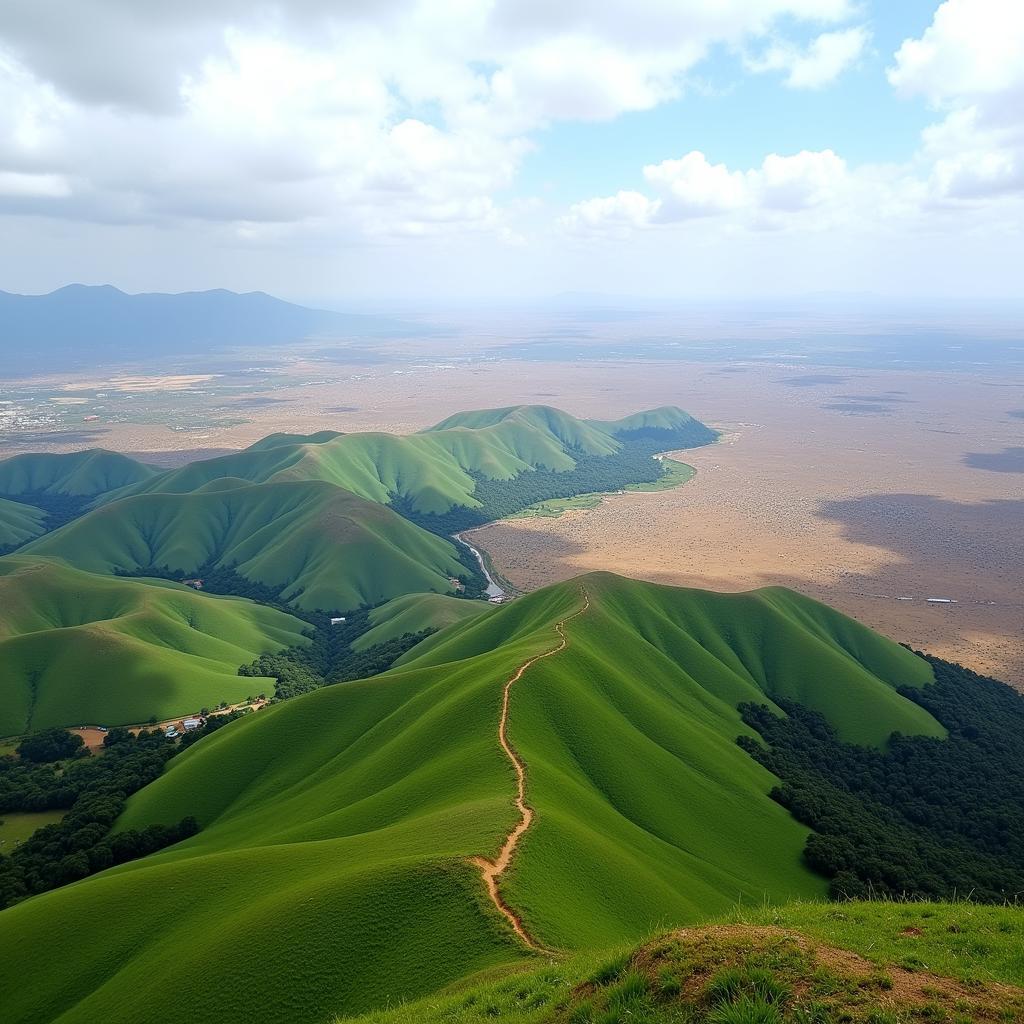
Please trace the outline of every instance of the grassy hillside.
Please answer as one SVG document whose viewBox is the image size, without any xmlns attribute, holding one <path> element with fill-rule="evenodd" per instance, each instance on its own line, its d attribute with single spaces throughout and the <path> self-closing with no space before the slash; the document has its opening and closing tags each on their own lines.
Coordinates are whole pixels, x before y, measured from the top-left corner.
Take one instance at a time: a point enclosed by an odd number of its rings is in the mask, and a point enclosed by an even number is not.
<svg viewBox="0 0 1024 1024">
<path fill-rule="evenodd" d="M 161 719 L 225 701 L 237 702 L 272 682 L 237 676 L 237 668 L 262 653 L 305 642 L 301 634 L 303 623 L 287 615 L 234 598 L 212 598 L 164 581 L 121 580 L 92 575 L 55 562 L 15 554 L 0 560 L 0 736 L 51 726 L 90 723 L 112 725 L 147 721 L 152 714 Z"/>
<path fill-rule="evenodd" d="M 782 591 L 730 597 L 656 587 L 602 574 L 545 589 L 429 638 L 406 664 L 378 678 L 320 689 L 225 728 L 173 761 L 165 775 L 131 799 L 120 828 L 197 816 L 204 830 L 177 846 L 0 913 L 0 993 L 11 1020 L 78 1022 L 101 1016 L 112 1024 L 153 1020 L 307 1022 L 425 995 L 481 971 L 534 960 L 490 902 L 471 856 L 494 857 L 517 818 L 513 767 L 496 740 L 504 683 L 529 658 L 554 649 L 563 620 L 569 646 L 529 668 L 511 694 L 510 738 L 528 767 L 527 796 L 536 814 L 501 889 L 540 943 L 572 952 L 640 941 L 653 930 L 725 912 L 737 902 L 820 897 L 826 884 L 800 863 L 806 831 L 767 796 L 774 778 L 737 746 L 739 701 L 794 690 L 813 695 L 842 730 L 880 743 L 888 730 L 942 732 L 930 717 L 891 689 L 898 682 L 927 683 L 930 670 L 913 655 L 820 606 Z M 94 927 L 117 907 L 117 928 Z M 194 985 L 199 977 L 224 979 L 224 984 Z"/>
<path fill-rule="evenodd" d="M 615 421 L 604 421 L 592 420 L 587 422 L 596 428 L 615 437 L 635 433 L 639 431 L 678 431 L 704 426 L 684 411 L 675 406 L 666 406 L 639 412 Z"/>
<path fill-rule="evenodd" d="M 424 531 L 385 506 L 369 502 L 327 483 L 315 481 L 250 485 L 228 478 L 191 493 L 146 494 L 105 504 L 26 548 L 32 554 L 60 557 L 81 568 L 100 573 L 157 567 L 190 572 L 205 566 L 233 567 L 242 577 L 284 589 L 281 598 L 305 609 L 352 609 L 364 604 L 375 605 L 406 592 L 451 592 L 449 577 L 466 573 L 451 543 Z"/>
<path fill-rule="evenodd" d="M 440 594 L 412 594 L 396 598 L 370 611 L 369 618 L 372 627 L 354 642 L 353 647 L 358 652 L 407 634 L 415 634 L 425 630 L 440 630 L 491 611 L 493 607 L 481 602 L 464 600 Z"/>
<path fill-rule="evenodd" d="M 91 497 L 144 481 L 156 475 L 158 471 L 119 453 L 96 449 L 64 454 L 43 453 L 18 455 L 0 462 L 0 495 L 56 495 L 76 497 Z"/>
<path fill-rule="evenodd" d="M 197 490 L 217 479 L 234 478 L 254 483 L 316 480 L 330 482 L 370 501 L 394 504 L 417 515 L 439 515 L 459 505 L 475 510 L 488 502 L 479 492 L 480 481 L 528 480 L 533 471 L 542 470 L 563 475 L 562 486 L 566 495 L 580 492 L 572 474 L 584 459 L 589 466 L 622 454 L 623 442 L 601 427 L 544 406 L 520 406 L 503 409 L 460 413 L 419 434 L 404 436 L 376 433 L 297 435 L 274 435 L 244 451 L 209 460 L 195 462 L 124 489 L 112 497 L 143 493 L 183 493 Z M 659 410 L 651 415 L 659 424 L 676 422 L 678 427 L 661 431 L 678 446 L 706 443 L 716 435 L 679 410 Z M 616 487 L 633 479 L 625 466 L 617 475 L 626 474 Z"/>
<path fill-rule="evenodd" d="M 943 1021 L 965 1024 L 981 1021 L 1016 1021 L 1024 1018 L 1024 917 L 1016 908 L 957 904 L 852 902 L 839 907 L 821 903 L 797 902 L 752 913 L 741 908 L 709 926 L 664 933 L 636 947 L 578 956 L 564 963 L 486 976 L 450 992 L 395 1009 L 343 1019 L 368 1024 L 483 1024 L 497 1018 L 515 1024 L 895 1024 L 914 1021 Z"/>
<path fill-rule="evenodd" d="M 20 545 L 44 532 L 46 515 L 44 511 L 29 504 L 0 498 L 0 553 Z"/>
</svg>

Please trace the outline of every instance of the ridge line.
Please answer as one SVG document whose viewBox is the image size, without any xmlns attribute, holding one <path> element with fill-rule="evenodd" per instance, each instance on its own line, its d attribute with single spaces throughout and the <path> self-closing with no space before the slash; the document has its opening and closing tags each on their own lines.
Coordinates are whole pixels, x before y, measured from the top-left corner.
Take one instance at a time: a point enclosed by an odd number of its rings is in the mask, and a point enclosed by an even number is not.
<svg viewBox="0 0 1024 1024">
<path fill-rule="evenodd" d="M 517 793 L 515 804 L 520 813 L 519 821 L 506 837 L 497 858 L 493 860 L 480 856 L 471 857 L 469 861 L 479 868 L 492 902 L 501 914 L 506 918 L 521 941 L 532 950 L 545 953 L 551 952 L 536 941 L 527 931 L 520 917 L 501 896 L 498 881 L 507 869 L 519 842 L 534 820 L 536 814 L 526 801 L 526 766 L 508 739 L 508 723 L 511 686 L 519 681 L 528 669 L 539 661 L 561 652 L 569 645 L 565 629 L 566 623 L 590 609 L 589 596 L 585 588 L 581 586 L 584 602 L 582 607 L 557 622 L 555 628 L 560 638 L 556 646 L 525 661 L 505 683 L 498 732 L 499 743 L 515 770 L 517 778 Z"/>
</svg>

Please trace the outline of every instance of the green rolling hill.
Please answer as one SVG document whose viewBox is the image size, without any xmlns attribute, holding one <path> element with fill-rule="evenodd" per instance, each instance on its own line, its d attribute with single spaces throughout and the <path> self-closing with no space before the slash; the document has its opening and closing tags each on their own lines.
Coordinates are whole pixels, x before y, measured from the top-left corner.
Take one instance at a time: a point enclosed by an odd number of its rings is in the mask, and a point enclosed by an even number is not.
<svg viewBox="0 0 1024 1024">
<path fill-rule="evenodd" d="M 667 406 L 639 412 L 615 421 L 603 421 L 593 420 L 587 421 L 590 425 L 617 438 L 645 433 L 656 435 L 663 433 L 668 434 L 692 431 L 698 436 L 703 425 L 681 409 L 673 406 Z"/>
<path fill-rule="evenodd" d="M 737 735 L 751 735 L 736 705 L 798 696 L 822 712 L 843 737 L 882 747 L 892 731 L 942 737 L 942 726 L 895 687 L 927 687 L 933 669 L 915 655 L 815 602 L 778 588 L 735 596 L 674 589 L 594 574 L 543 590 L 438 632 L 383 676 L 316 690 L 230 725 L 173 760 L 164 775 L 130 800 L 119 829 L 197 818 L 203 831 L 174 847 L 24 902 L 0 913 L 0 995 L 8 1018 L 21 1024 L 91 1021 L 320 1022 L 420 997 L 485 971 L 539 963 L 490 901 L 472 856 L 495 857 L 518 818 L 514 766 L 497 741 L 503 688 L 526 661 L 556 650 L 562 628 L 568 646 L 531 664 L 510 692 L 508 735 L 526 769 L 526 796 L 536 813 L 499 887 L 537 943 L 573 955 L 641 941 L 653 931 L 727 912 L 733 905 L 823 897 L 827 884 L 800 859 L 808 831 L 767 795 L 777 780 L 736 744 Z M 114 914 L 117 927 L 96 927 Z"/>
<path fill-rule="evenodd" d="M 539 470 L 559 476 L 566 494 L 581 493 L 574 476 L 582 462 L 617 474 L 608 486 L 620 487 L 619 476 L 629 483 L 632 466 L 619 466 L 626 441 L 638 442 L 643 431 L 622 428 L 620 424 L 591 424 L 545 406 L 520 406 L 503 409 L 460 413 L 419 434 L 402 436 L 379 433 L 336 434 L 327 431 L 314 435 L 274 435 L 241 452 L 191 464 L 135 483 L 107 496 L 106 500 L 144 493 L 184 493 L 197 490 L 216 480 L 230 477 L 254 483 L 323 480 L 376 503 L 393 503 L 414 515 L 441 515 L 459 506 L 475 510 L 487 505 L 487 496 L 479 493 L 481 481 L 516 482 Z M 709 443 L 717 435 L 681 411 L 669 409 L 642 414 L 658 424 L 658 439 L 677 447 Z M 650 458 L 647 450 L 635 454 L 641 462 Z"/>
<path fill-rule="evenodd" d="M 262 688 L 272 688 L 272 681 L 238 677 L 237 668 L 262 653 L 305 642 L 302 633 L 305 624 L 290 616 L 237 598 L 213 598 L 165 581 L 112 579 L 87 573 L 59 563 L 18 554 L 0 559 L 0 735 L 11 735 L 55 725 L 137 723 L 196 711 L 221 701 L 238 702 Z"/>
<path fill-rule="evenodd" d="M 23 549 L 28 554 L 58 557 L 82 569 L 102 573 L 160 568 L 188 572 L 211 566 L 229 567 L 248 579 L 282 589 L 281 598 L 301 608 L 350 610 L 363 605 L 374 605 L 411 592 L 452 592 L 449 578 L 467 573 L 451 543 L 423 530 L 384 505 L 373 503 L 323 481 L 310 480 L 254 485 L 228 478 L 215 480 L 195 492 L 142 494 L 105 504 Z"/>
<path fill-rule="evenodd" d="M 46 515 L 43 510 L 29 504 L 0 498 L 0 553 L 21 545 L 44 532 Z"/>
<path fill-rule="evenodd" d="M 371 610 L 369 616 L 371 628 L 353 643 L 353 650 L 362 651 L 375 645 L 410 634 L 415 634 L 425 630 L 440 630 L 492 611 L 494 607 L 477 601 L 469 601 L 440 594 L 411 594 L 395 598 L 382 605 Z"/>
<path fill-rule="evenodd" d="M 84 498 L 98 496 L 119 488 L 138 484 L 157 475 L 159 471 L 116 452 L 94 449 L 65 454 L 22 454 L 0 461 L 0 495 L 40 495 Z"/>
</svg>

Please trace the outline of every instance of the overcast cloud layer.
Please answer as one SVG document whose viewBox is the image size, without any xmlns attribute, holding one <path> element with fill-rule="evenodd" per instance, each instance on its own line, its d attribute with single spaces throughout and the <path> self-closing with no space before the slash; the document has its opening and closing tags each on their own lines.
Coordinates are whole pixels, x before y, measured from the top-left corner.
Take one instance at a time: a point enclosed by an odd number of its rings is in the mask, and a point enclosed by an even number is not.
<svg viewBox="0 0 1024 1024">
<path fill-rule="evenodd" d="M 0 289 L 43 290 L 73 279 L 110 280 L 130 288 L 257 287 L 299 296 L 535 294 L 560 288 L 690 294 L 882 287 L 948 291 L 951 279 L 967 296 L 1012 289 L 1006 261 L 1019 261 L 1024 193 L 1024 7 L 1015 0 L 950 0 L 936 7 L 931 23 L 884 58 L 884 89 L 894 102 L 926 101 L 933 115 L 902 163 L 851 161 L 838 149 L 766 151 L 750 166 L 730 166 L 711 152 L 666 135 L 660 160 L 636 160 L 637 181 L 596 195 L 586 190 L 595 175 L 567 160 L 559 190 L 576 196 L 560 204 L 522 185 L 524 163 L 553 138 L 577 124 L 605 125 L 610 148 L 630 116 L 699 95 L 708 63 L 726 53 L 737 71 L 782 94 L 826 91 L 865 63 L 874 48 L 869 8 L 850 0 L 602 0 L 490 0 L 291 0 L 287 3 L 195 0 L 166 4 L 141 0 L 6 0 L 0 9 L 0 214 L 6 243 L 0 257 Z"/>
</svg>

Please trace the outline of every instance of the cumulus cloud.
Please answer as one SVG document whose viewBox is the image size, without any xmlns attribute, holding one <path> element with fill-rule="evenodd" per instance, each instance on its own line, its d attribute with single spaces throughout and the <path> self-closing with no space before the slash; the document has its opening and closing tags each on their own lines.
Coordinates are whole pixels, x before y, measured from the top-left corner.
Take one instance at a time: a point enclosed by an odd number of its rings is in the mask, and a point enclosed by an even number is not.
<svg viewBox="0 0 1024 1024">
<path fill-rule="evenodd" d="M 906 40 L 900 47 L 888 72 L 889 82 L 903 95 L 924 97 L 946 116 L 923 133 L 923 153 L 931 164 L 930 187 L 934 200 L 974 202 L 989 197 L 1024 196 L 1024 6 L 1015 0 L 946 0 L 937 10 L 932 22 L 920 38 Z"/>
<path fill-rule="evenodd" d="M 1024 5 L 1015 0 L 944 0 L 922 36 L 902 42 L 886 75 L 900 95 L 924 97 L 942 116 L 923 131 L 915 158 L 902 165 L 868 165 L 851 169 L 833 150 L 786 155 L 769 154 L 759 167 L 743 170 L 712 163 L 699 151 L 643 169 L 652 194 L 629 199 L 633 222 L 642 228 L 709 216 L 728 217 L 732 224 L 756 228 L 784 226 L 797 229 L 873 224 L 928 228 L 928 212 L 987 209 L 995 224 L 1020 224 L 1024 199 Z M 805 52 L 774 43 L 754 66 L 754 70 L 788 70 L 791 85 L 818 85 L 861 52 L 868 38 L 861 28 L 820 35 Z M 631 219 L 623 216 L 621 194 L 577 203 L 560 222 L 573 233 L 601 233 L 605 217 L 621 231 Z"/>
<path fill-rule="evenodd" d="M 790 88 L 817 89 L 832 83 L 844 72 L 855 64 L 862 55 L 870 39 L 870 34 L 865 27 L 859 26 L 820 34 L 805 47 L 786 42 L 775 42 L 761 55 L 747 58 L 744 65 L 753 72 L 785 71 L 784 83 Z"/>
<path fill-rule="evenodd" d="M 752 226 L 771 227 L 782 214 L 790 222 L 795 214 L 838 201 L 852 187 L 845 162 L 831 150 L 814 152 L 804 151 L 788 156 L 769 154 L 759 167 L 733 171 L 723 164 L 712 164 L 700 150 L 644 168 L 643 174 L 655 194 L 649 197 L 629 190 L 575 204 L 561 221 L 562 227 L 573 233 L 602 233 L 632 227 L 647 227 L 715 216 L 728 216 Z"/>
<path fill-rule="evenodd" d="M 836 24 L 852 15 L 851 0 L 736 0 L 712 6 L 700 0 L 566 0 L 558 5 L 534 0 L 246 0 L 182 0 L 170 5 L 132 0 L 80 0 L 64 6 L 59 20 L 38 0 L 7 0 L 0 8 L 0 171 L 8 211 L 24 198 L 23 212 L 111 223 L 219 222 L 236 225 L 241 238 L 262 238 L 291 223 L 297 230 L 376 238 L 480 229 L 513 237 L 497 197 L 513 180 L 536 132 L 558 120 L 608 120 L 625 112 L 649 109 L 683 92 L 687 75 L 718 45 L 737 47 L 772 33 L 782 18 Z"/>
</svg>

